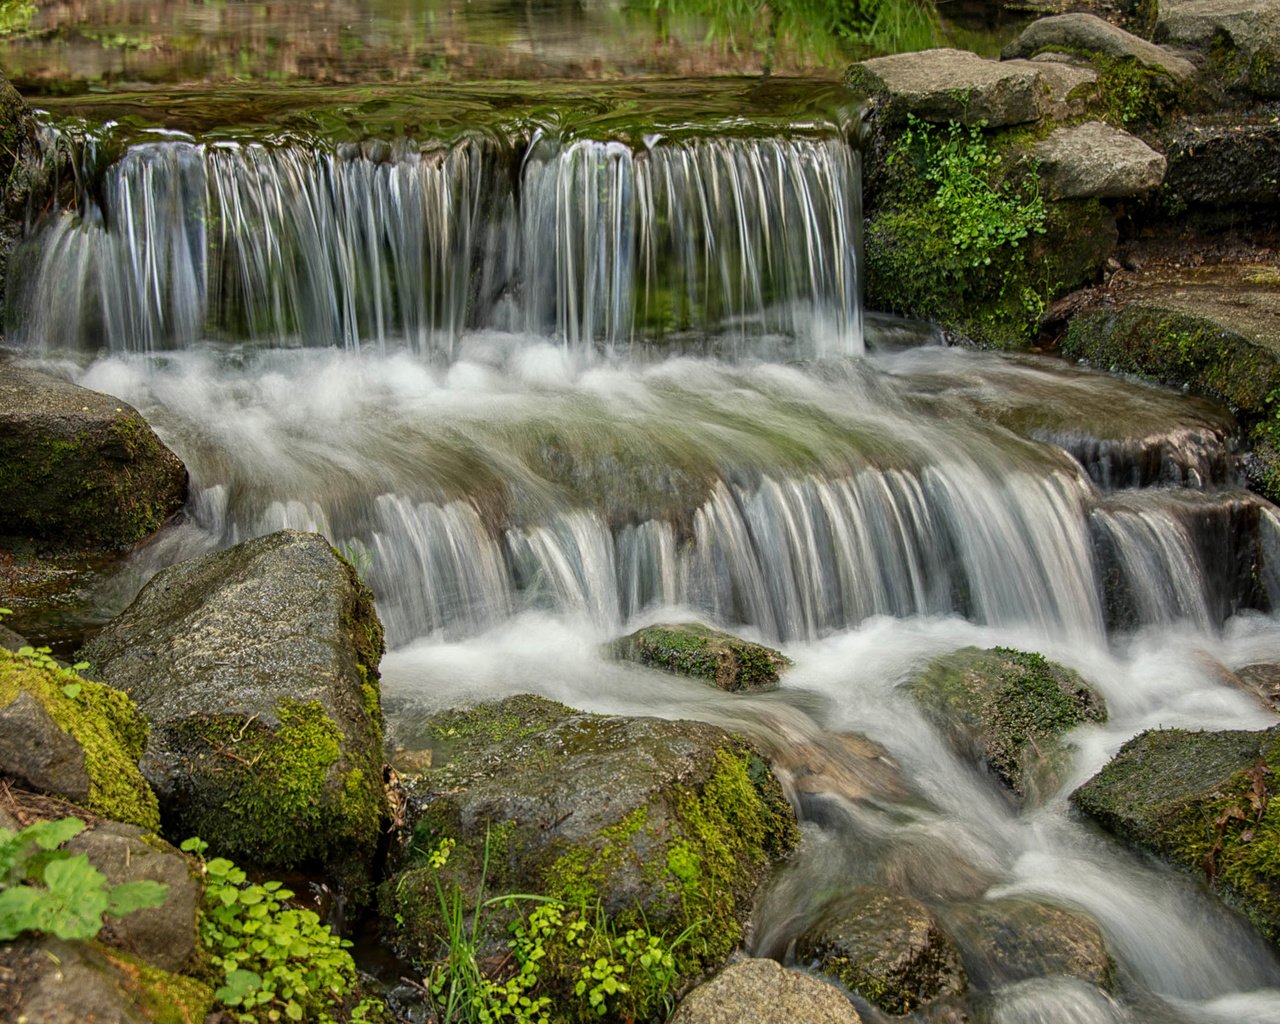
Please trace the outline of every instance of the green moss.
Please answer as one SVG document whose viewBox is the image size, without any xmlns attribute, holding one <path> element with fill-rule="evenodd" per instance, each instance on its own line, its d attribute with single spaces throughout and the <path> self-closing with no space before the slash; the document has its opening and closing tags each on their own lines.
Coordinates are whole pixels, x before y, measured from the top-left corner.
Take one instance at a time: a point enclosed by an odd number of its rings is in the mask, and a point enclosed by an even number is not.
<svg viewBox="0 0 1280 1024">
<path fill-rule="evenodd" d="M 557 857 L 545 873 L 546 893 L 575 906 L 590 906 L 599 899 L 610 875 L 622 869 L 625 863 L 636 858 L 631 841 L 645 826 L 648 815 L 647 807 L 641 806 L 636 808 L 617 823 L 600 831 L 589 844 L 583 844 Z"/>
<path fill-rule="evenodd" d="M 1173 78 L 1158 68 L 1151 68 L 1132 58 L 1113 58 L 1098 54 L 1091 54 L 1090 59 L 1098 73 L 1098 85 L 1105 119 L 1119 127 L 1162 124 L 1178 106 L 1182 97 L 1182 90 Z"/>
<path fill-rule="evenodd" d="M 141 959 L 113 948 L 98 946 L 98 950 L 115 968 L 123 987 L 130 997 L 133 1008 L 152 1024 L 202 1024 L 213 1010 L 214 996 L 211 987 L 193 978 L 164 971 Z"/>
<path fill-rule="evenodd" d="M 774 649 L 742 640 L 730 634 L 710 629 L 698 623 L 646 627 L 615 642 L 613 648 L 615 655 L 651 667 L 704 680 L 721 689 L 732 692 L 772 688 L 777 685 L 780 671 L 791 664 L 790 660 Z"/>
<path fill-rule="evenodd" d="M 83 679 L 71 671 L 37 667 L 6 650 L 0 648 L 0 706 L 7 706 L 22 690 L 31 693 L 58 726 L 74 738 L 85 751 L 85 768 L 90 780 L 87 808 L 110 818 L 153 830 L 160 826 L 156 797 L 136 766 L 147 740 L 148 725 L 126 694 L 107 686 Z M 70 684 L 80 688 L 74 698 L 67 696 L 63 689 Z"/>
</svg>

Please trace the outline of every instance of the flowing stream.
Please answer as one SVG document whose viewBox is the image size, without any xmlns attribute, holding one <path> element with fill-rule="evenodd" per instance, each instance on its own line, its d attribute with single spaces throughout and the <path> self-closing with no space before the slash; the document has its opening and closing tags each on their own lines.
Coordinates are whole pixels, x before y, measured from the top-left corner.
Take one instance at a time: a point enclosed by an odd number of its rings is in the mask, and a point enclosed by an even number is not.
<svg viewBox="0 0 1280 1024">
<path fill-rule="evenodd" d="M 735 121 L 695 130 L 589 136 L 526 123 L 422 144 L 156 135 L 116 145 L 105 130 L 45 125 L 45 145 L 69 167 L 72 200 L 34 220 L 10 293 L 20 296 L 10 330 L 37 360 L 136 405 L 191 469 L 193 491 L 185 516 L 146 545 L 97 594 L 97 616 L 110 616 L 162 565 L 283 527 L 320 530 L 346 552 L 374 588 L 391 645 L 382 669 L 393 741 L 441 708 L 530 690 L 589 710 L 707 719 L 754 736 L 794 784 L 789 752 L 824 749 L 829 770 L 791 788 L 804 825 L 804 844 L 758 908 L 750 949 L 783 959 L 821 894 L 879 880 L 941 907 L 954 900 L 1029 893 L 1084 911 L 1101 925 L 1119 969 L 1115 993 L 1057 977 L 975 988 L 966 999 L 973 1020 L 993 1022 L 1280 1022 L 1280 957 L 1196 881 L 1129 852 L 1069 811 L 1066 797 L 1136 732 L 1157 726 L 1264 729 L 1277 717 L 1226 681 L 1235 668 L 1280 660 L 1280 513 L 1239 487 L 1227 414 L 1196 400 L 1040 359 L 941 348 L 923 331 L 864 314 L 859 300 L 860 157 L 836 121 L 781 135 Z M 1035 649 L 1080 671 L 1107 699 L 1110 721 L 1077 730 L 1070 782 L 1039 809 L 1018 813 L 976 769 L 958 760 L 898 687 L 929 659 L 969 644 Z M 774 695 L 737 696 L 603 659 L 601 642 L 645 623 L 693 617 L 778 644 L 796 663 Z M 837 740 L 850 732 L 872 739 L 900 769 L 902 786 L 851 785 Z"/>
</svg>

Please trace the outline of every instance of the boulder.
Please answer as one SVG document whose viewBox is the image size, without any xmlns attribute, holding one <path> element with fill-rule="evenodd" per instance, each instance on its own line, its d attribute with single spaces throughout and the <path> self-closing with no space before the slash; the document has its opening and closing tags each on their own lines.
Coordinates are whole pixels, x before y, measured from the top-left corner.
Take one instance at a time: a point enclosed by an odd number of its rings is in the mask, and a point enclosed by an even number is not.
<svg viewBox="0 0 1280 1024">
<path fill-rule="evenodd" d="M 697 987 L 682 1000 L 667 1024 L 740 1024 L 745 1021 L 761 1024 L 859 1024 L 861 1018 L 845 995 L 829 983 L 799 971 L 787 969 L 770 959 L 747 959 L 732 964 L 713 978 Z"/>
<path fill-rule="evenodd" d="M 1273 3 L 1259 3 L 1254 0 L 1158 0 L 1158 11 L 1154 34 L 1156 41 L 1197 50 L 1207 55 L 1212 66 L 1228 85 L 1264 99 L 1280 98 L 1280 8 Z"/>
<path fill-rule="evenodd" d="M 966 979 L 958 950 L 928 909 L 916 900 L 874 887 L 863 887 L 836 902 L 797 942 L 797 959 L 832 977 L 892 1015 L 908 1014 L 940 997 L 965 992 Z"/>
<path fill-rule="evenodd" d="M 1268 939 L 1280 946 L 1280 782 L 1280 726 L 1264 731 L 1194 732 L 1180 729 L 1150 730 L 1130 740 L 1100 772 L 1072 794 L 1071 802 L 1113 834 L 1206 880 L 1214 892 L 1245 913 Z"/>
<path fill-rule="evenodd" d="M 1097 16 L 1087 13 L 1068 13 L 1034 20 L 1001 52 L 1002 59 L 1029 58 L 1048 51 L 1075 54 L 1096 54 L 1114 60 L 1132 60 L 1169 76 L 1177 82 L 1186 82 L 1195 75 L 1195 66 L 1184 57 L 1115 26 Z"/>
<path fill-rule="evenodd" d="M 613 651 L 616 657 L 650 667 L 699 679 L 728 692 L 757 692 L 777 689 L 780 673 L 792 662 L 778 651 L 696 623 L 647 626 L 614 642 Z"/>
<path fill-rule="evenodd" d="M 141 766 L 159 796 L 167 836 L 200 835 L 220 854 L 264 867 L 286 868 L 323 863 L 354 895 L 368 879 L 386 808 L 382 780 L 382 722 L 377 674 L 384 642 L 371 595 L 351 567 L 317 534 L 283 531 L 166 568 L 81 652 L 96 676 L 129 693 L 153 725 Z"/>
<path fill-rule="evenodd" d="M 441 952 L 446 938 L 436 886 L 443 878 L 461 889 L 463 906 L 475 906 L 482 893 L 493 897 L 516 892 L 554 898 L 593 923 L 603 913 L 615 935 L 639 928 L 670 941 L 685 933 L 673 966 L 681 983 L 720 965 L 741 940 L 756 891 L 768 870 L 798 841 L 795 818 L 766 762 L 744 741 L 704 723 L 585 714 L 537 697 L 524 696 L 436 716 L 425 728 L 437 748 L 430 770 L 409 784 L 399 871 L 384 887 L 385 916 L 398 922 L 400 942 L 410 956 L 431 961 Z M 548 986 L 557 999 L 572 1000 L 578 966 L 571 948 L 548 955 Z M 503 953 L 513 910 L 493 909 L 480 930 L 483 952 Z M 447 873 L 431 865 L 432 852 L 449 852 Z"/>
<path fill-rule="evenodd" d="M 57 377 L 0 360 L 0 535 L 26 536 L 55 547 L 116 548 L 130 545 L 158 529 L 165 519 L 181 508 L 187 494 L 187 473 L 179 459 L 163 445 L 137 411 L 115 398 L 85 389 Z"/>
<path fill-rule="evenodd" d="M 1114 983 L 1115 966 L 1108 952 L 1101 929 L 1094 920 L 1082 912 L 1028 898 L 1002 897 L 951 905 L 943 914 L 946 927 L 961 949 L 966 972 L 971 985 L 990 991 L 1030 979 L 1057 976 L 1073 977 L 1108 990 Z"/>
<path fill-rule="evenodd" d="M 24 637 L 0 624 L 0 647 L 11 652 L 16 652 L 20 649 L 29 645 Z"/>
<path fill-rule="evenodd" d="M 1256 695 L 1271 710 L 1280 712 L 1280 663 L 1260 663 L 1242 667 L 1234 673 L 1235 679 L 1241 687 Z"/>
<path fill-rule="evenodd" d="M 1149 193 L 1160 185 L 1165 173 L 1165 158 L 1145 143 L 1124 131 L 1095 120 L 1075 126 L 1060 128 L 1036 145 L 1034 152 L 1040 163 L 1040 172 L 1054 198 L 1130 198 Z"/>
<path fill-rule="evenodd" d="M 933 660 L 918 676 L 905 685 L 915 701 L 958 753 L 984 765 L 1019 799 L 1039 801 L 1056 790 L 1069 763 L 1069 749 L 1061 737 L 1072 728 L 1085 722 L 1106 720 L 1104 701 L 1076 673 L 1037 654 L 1002 648 L 987 650 L 966 648 Z"/>
<path fill-rule="evenodd" d="M 1274 209 L 1280 206 L 1280 188 L 1277 170 L 1280 166 L 1280 124 L 1271 117 L 1226 118 L 1218 116 L 1185 118 L 1172 125 L 1161 139 L 1169 160 L 1163 191 L 1165 205 L 1175 209 L 1202 208 L 1237 211 L 1247 205 Z"/>
<path fill-rule="evenodd" d="M 911 113 L 927 122 L 987 123 L 991 128 L 1033 122 L 1043 116 L 1046 88 L 1036 64 L 1012 65 L 982 58 L 971 52 L 944 48 L 880 57 L 854 64 L 849 71 L 849 85 L 853 90 L 882 98 L 888 118 L 899 121 Z"/>
<path fill-rule="evenodd" d="M 208 986 L 192 978 L 168 973 L 126 954 L 91 943 L 45 939 L 0 944 L 0 1006 L 6 1007 L 4 1020 L 37 1024 L 201 1024 L 213 1007 L 213 992 Z"/>
<path fill-rule="evenodd" d="M 37 663 L 0 648 L 0 775 L 31 789 L 68 799 L 94 812 L 155 830 L 159 823 L 156 798 L 137 766 L 147 738 L 147 724 L 127 695 L 109 687 L 89 681 L 49 663 Z"/>
<path fill-rule="evenodd" d="M 1043 116 L 1059 122 L 1080 117 L 1101 99 L 1098 71 L 1093 68 L 1070 62 L 1054 54 L 1043 54 L 1030 61 L 1016 60 L 1005 61 L 1006 66 L 1016 69 L 1025 67 L 1038 75 L 1042 85 L 1042 100 Z"/>
</svg>

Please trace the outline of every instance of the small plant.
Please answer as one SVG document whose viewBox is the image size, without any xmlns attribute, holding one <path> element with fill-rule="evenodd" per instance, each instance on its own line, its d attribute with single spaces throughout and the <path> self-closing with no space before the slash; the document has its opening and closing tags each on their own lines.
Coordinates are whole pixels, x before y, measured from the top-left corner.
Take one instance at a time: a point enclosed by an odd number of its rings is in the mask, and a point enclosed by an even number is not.
<svg viewBox="0 0 1280 1024">
<path fill-rule="evenodd" d="M 138 910 L 163 905 L 168 886 L 147 879 L 110 886 L 105 876 L 90 863 L 86 855 L 59 849 L 63 844 L 83 831 L 86 823 L 74 816 L 53 821 L 38 822 L 18 831 L 0 828 L 0 941 L 9 941 L 28 931 L 50 935 L 66 940 L 95 938 L 102 929 L 105 916 L 119 918 Z"/>
<path fill-rule="evenodd" d="M 206 882 L 204 904 L 200 920 L 200 937 L 222 982 L 214 997 L 240 1022 L 310 1021 L 314 1024 L 336 1024 L 338 1020 L 364 1021 L 381 1019 L 382 1007 L 379 1000 L 365 998 L 345 1013 L 346 1006 L 356 995 L 357 981 L 356 969 L 347 948 L 352 944 L 333 933 L 313 911 L 285 905 L 295 894 L 276 881 L 250 884 L 244 871 L 225 858 L 203 859 L 209 845 L 196 837 L 183 842 L 181 849 L 200 858 Z"/>
</svg>

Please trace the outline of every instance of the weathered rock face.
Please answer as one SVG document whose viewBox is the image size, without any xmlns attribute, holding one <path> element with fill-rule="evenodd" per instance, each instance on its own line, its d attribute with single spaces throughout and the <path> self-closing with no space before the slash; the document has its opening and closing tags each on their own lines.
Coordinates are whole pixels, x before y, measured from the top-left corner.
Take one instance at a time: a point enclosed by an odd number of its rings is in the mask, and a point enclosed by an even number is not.
<svg viewBox="0 0 1280 1024">
<path fill-rule="evenodd" d="M 1201 877 L 1208 877 L 1212 890 L 1245 913 L 1270 941 L 1280 945 L 1280 769 L 1280 731 L 1280 727 L 1264 731 L 1191 732 L 1183 730 L 1151 730 L 1128 741 L 1113 760 L 1071 796 L 1072 802 L 1114 834 Z"/>
<path fill-rule="evenodd" d="M 1154 37 L 1157 41 L 1195 49 L 1205 53 L 1216 72 L 1231 86 L 1261 98 L 1280 98 L 1280 9 L 1269 3 L 1258 3 L 1253 0 L 1159 0 Z"/>
<path fill-rule="evenodd" d="M 847 998 L 832 985 L 802 972 L 784 968 L 774 961 L 766 959 L 747 959 L 733 964 L 707 982 L 699 986 L 683 999 L 668 1024 L 740 1024 L 746 1020 L 761 1024 L 859 1024 L 861 1018 Z"/>
<path fill-rule="evenodd" d="M 159 826 L 156 798 L 137 767 L 147 736 L 147 724 L 126 694 L 56 669 L 38 666 L 5 650 L 0 650 L 0 774 L 38 791 L 66 798 L 95 812 L 151 829 Z"/>
<path fill-rule="evenodd" d="M 1272 710 L 1280 711 L 1280 663 L 1260 663 L 1240 668 L 1234 675 L 1242 687 L 1257 695 L 1262 702 Z"/>
<path fill-rule="evenodd" d="M 1280 125 L 1269 116 L 1225 119 L 1219 116 L 1181 119 L 1165 133 L 1162 141 L 1167 153 L 1168 166 L 1163 193 L 1168 204 L 1192 208 L 1235 209 L 1249 205 L 1272 209 L 1280 206 L 1280 188 L 1277 171 L 1280 166 Z"/>
<path fill-rule="evenodd" d="M 1148 193 L 1160 185 L 1165 174 L 1166 162 L 1163 156 L 1127 132 L 1095 121 L 1057 130 L 1037 145 L 1034 151 L 1040 162 L 1040 170 L 1051 194 L 1058 198 L 1130 198 Z"/>
<path fill-rule="evenodd" d="M 948 906 L 943 916 L 947 930 L 960 947 L 970 984 L 989 991 L 1034 978 L 1058 976 L 1074 977 L 1107 990 L 1114 983 L 1114 964 L 1107 950 L 1101 930 L 1093 920 L 1081 912 L 1025 898 L 1007 897 Z"/>
<path fill-rule="evenodd" d="M 180 461 L 159 440 L 137 412 L 119 400 L 77 386 L 53 376 L 0 360 L 0 535 L 26 536 L 57 547 L 110 548 L 129 545 L 153 532 L 184 503 L 188 474 Z"/>
<path fill-rule="evenodd" d="M 456 840 L 444 878 L 462 886 L 464 905 L 474 906 L 486 857 L 486 894 L 529 893 L 560 899 L 572 910 L 602 908 L 618 934 L 635 927 L 672 939 L 692 926 L 691 939 L 677 950 L 677 972 L 685 980 L 720 965 L 739 942 L 757 888 L 771 864 L 789 851 L 798 838 L 794 816 L 767 764 L 751 747 L 714 726 L 691 722 L 589 715 L 528 695 L 434 718 L 427 729 L 442 745 L 435 766 L 410 785 L 403 870 L 383 887 L 387 916 L 403 922 L 400 938 L 412 955 L 433 959 L 445 935 L 435 887 L 438 874 L 424 859 L 443 842 Z M 576 966 L 551 956 L 551 988 L 572 993 Z M 496 948 L 506 942 L 507 913 L 490 915 L 483 940 Z"/>
<path fill-rule="evenodd" d="M 1069 758 L 1061 736 L 1083 722 L 1106 720 L 1104 703 L 1076 673 L 1036 654 L 1001 648 L 986 650 L 967 648 L 934 660 L 918 677 L 905 685 L 915 701 L 959 753 L 983 764 L 1019 798 L 1037 800 L 1053 792 L 1061 782 L 1061 774 Z"/>
<path fill-rule="evenodd" d="M 130 693 L 153 726 L 141 766 L 159 795 L 167 835 L 201 835 L 218 853 L 264 866 L 284 868 L 323 862 L 339 879 L 357 887 L 367 878 L 385 809 L 382 781 L 382 726 L 377 671 L 384 643 L 370 592 L 320 535 L 284 531 L 164 569 L 82 652 L 96 676 Z"/>
<path fill-rule="evenodd" d="M 965 992 L 966 981 L 958 950 L 926 907 L 913 899 L 877 888 L 865 887 L 844 898 L 797 942 L 797 958 L 845 984 L 888 1013 L 904 1015 L 940 997 Z"/>
<path fill-rule="evenodd" d="M 1165 73 L 1178 82 L 1185 82 L 1195 75 L 1195 66 L 1184 57 L 1113 25 L 1099 17 L 1086 13 L 1067 13 L 1034 20 L 1002 52 L 1002 59 L 1027 58 L 1046 51 L 1072 53 L 1098 54 L 1113 59 L 1132 59 L 1147 67 Z"/>
<path fill-rule="evenodd" d="M 758 692 L 777 689 L 780 673 L 792 662 L 778 651 L 696 623 L 648 626 L 616 641 L 613 647 L 615 656 L 650 667 L 703 680 L 720 689 L 731 692 L 753 691 Z"/>
</svg>

